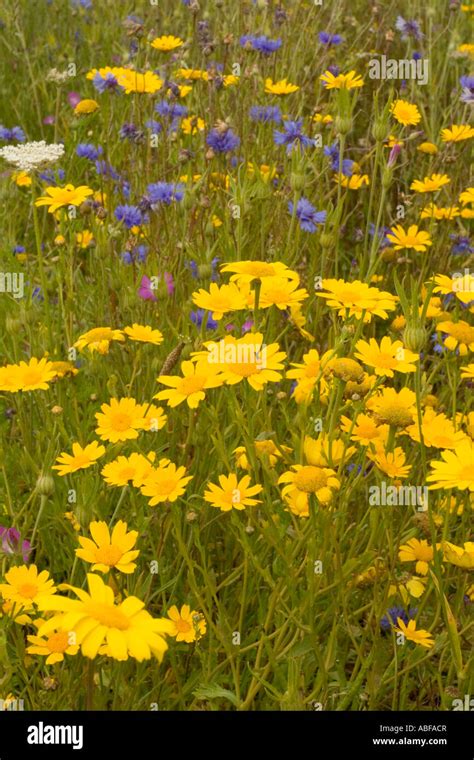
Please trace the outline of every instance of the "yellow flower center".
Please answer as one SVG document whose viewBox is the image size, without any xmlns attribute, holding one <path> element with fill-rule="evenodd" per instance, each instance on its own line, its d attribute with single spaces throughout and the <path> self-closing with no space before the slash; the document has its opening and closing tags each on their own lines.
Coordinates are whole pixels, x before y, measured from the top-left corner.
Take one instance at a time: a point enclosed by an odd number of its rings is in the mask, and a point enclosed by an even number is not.
<svg viewBox="0 0 474 760">
<path fill-rule="evenodd" d="M 260 369 L 255 362 L 241 362 L 237 363 L 233 363 L 229 364 L 229 372 L 244 377 L 248 377 L 253 375 L 259 373 Z"/>
<path fill-rule="evenodd" d="M 92 601 L 85 603 L 84 610 L 86 614 L 96 620 L 103 625 L 109 628 L 116 628 L 119 630 L 127 630 L 130 626 L 130 619 L 116 607 L 113 605 Z"/>
<path fill-rule="evenodd" d="M 179 633 L 186 633 L 190 631 L 191 627 L 190 623 L 182 618 L 179 618 L 175 623 L 176 628 Z"/>
<path fill-rule="evenodd" d="M 413 422 L 413 415 L 411 410 L 393 403 L 389 405 L 385 406 L 378 411 L 376 415 L 378 420 L 381 422 L 398 427 L 405 427 Z"/>
<path fill-rule="evenodd" d="M 275 273 L 273 265 L 263 262 L 248 262 L 242 270 L 247 274 L 257 277 L 273 276 Z"/>
<path fill-rule="evenodd" d="M 47 645 L 48 650 L 52 653 L 62 653 L 69 647 L 68 634 L 65 630 L 61 632 L 57 632 L 53 634 L 48 638 Z"/>
<path fill-rule="evenodd" d="M 327 476 L 322 469 L 314 466 L 305 466 L 296 473 L 294 480 L 294 484 L 298 490 L 308 493 L 314 493 L 327 485 Z"/>
<path fill-rule="evenodd" d="M 202 390 L 205 383 L 205 376 L 191 376 L 183 378 L 180 384 L 176 390 L 186 396 L 193 394 Z"/>
<path fill-rule="evenodd" d="M 39 384 L 43 382 L 43 378 L 42 371 L 35 368 L 30 368 L 25 371 L 22 377 L 22 384 L 25 386 L 31 386 Z"/>
<path fill-rule="evenodd" d="M 112 415 L 110 419 L 110 424 L 111 428 L 117 431 L 123 431 L 127 430 L 131 427 L 132 419 L 130 415 L 126 413 L 117 412 Z"/>
<path fill-rule="evenodd" d="M 106 545 L 96 550 L 95 554 L 96 562 L 99 563 L 110 566 L 115 566 L 123 556 L 123 551 L 116 546 L 112 545 Z"/>
<path fill-rule="evenodd" d="M 30 583 L 26 582 L 18 586 L 18 593 L 23 597 L 31 599 L 35 597 L 38 592 L 38 586 L 34 583 Z"/>
<path fill-rule="evenodd" d="M 467 324 L 462 324 L 458 323 L 450 325 L 449 330 L 449 334 L 461 343 L 468 345 L 474 342 L 474 328 Z"/>
</svg>

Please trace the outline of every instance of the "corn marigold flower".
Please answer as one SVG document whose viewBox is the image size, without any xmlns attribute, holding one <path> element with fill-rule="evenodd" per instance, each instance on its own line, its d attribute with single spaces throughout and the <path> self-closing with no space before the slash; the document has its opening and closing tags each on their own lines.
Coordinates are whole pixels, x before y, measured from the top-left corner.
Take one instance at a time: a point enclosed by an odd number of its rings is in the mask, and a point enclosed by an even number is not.
<svg viewBox="0 0 474 760">
<path fill-rule="evenodd" d="M 104 654 L 116 660 L 123 661 L 131 657 L 139 661 L 147 660 L 154 656 L 161 662 L 168 647 L 164 637 L 172 632 L 171 622 L 162 618 L 153 618 L 144 608 L 144 603 L 135 596 L 128 596 L 120 604 L 115 604 L 113 591 L 97 574 L 89 573 L 87 577 L 89 592 L 73 587 L 69 588 L 79 598 L 75 599 L 58 595 L 41 599 L 38 606 L 42 611 L 57 612 L 38 629 L 38 636 L 44 636 L 55 630 L 73 631 L 83 656 L 93 660 L 98 654 Z"/>
<path fill-rule="evenodd" d="M 420 219 L 433 218 L 437 220 L 451 220 L 461 215 L 458 206 L 444 207 L 437 207 L 435 203 L 430 203 L 423 208 L 420 214 Z"/>
<path fill-rule="evenodd" d="M 185 401 L 191 410 L 197 407 L 205 398 L 205 390 L 220 387 L 223 383 L 223 378 L 217 365 L 210 364 L 206 361 L 183 361 L 181 365 L 182 376 L 161 375 L 156 379 L 162 384 L 168 386 L 169 390 L 159 391 L 153 398 L 167 401 L 168 406 L 175 407 Z"/>
<path fill-rule="evenodd" d="M 74 108 L 74 113 L 77 115 L 86 115 L 94 113 L 95 111 L 99 109 L 99 104 L 93 99 L 84 99 L 80 100 Z"/>
<path fill-rule="evenodd" d="M 332 468 L 309 465 L 303 465 L 295 464 L 287 471 L 280 476 L 278 483 L 286 483 L 282 490 L 282 495 L 285 500 L 289 500 L 289 504 L 293 503 L 293 508 L 298 507 L 303 513 L 305 510 L 304 506 L 305 498 L 308 498 L 312 494 L 316 497 L 317 501 L 324 505 L 328 505 L 332 501 L 334 494 L 340 487 L 340 482 Z M 301 499 L 300 494 L 305 494 Z M 300 502 L 298 505 L 298 498 L 300 498 Z"/>
<path fill-rule="evenodd" d="M 92 353 L 96 351 L 101 354 L 108 353 L 111 341 L 117 341 L 121 342 L 126 341 L 122 331 L 107 327 L 98 327 L 90 330 L 79 337 L 73 345 L 81 351 L 86 348 Z"/>
<path fill-rule="evenodd" d="M 249 295 L 248 287 L 239 287 L 234 283 L 225 284 L 220 286 L 213 282 L 210 283 L 209 291 L 202 289 L 192 294 L 193 301 L 195 305 L 207 311 L 210 311 L 213 319 L 219 321 L 227 313 L 244 309 L 248 307 Z"/>
<path fill-rule="evenodd" d="M 5 601 L 8 603 L 8 614 L 15 618 L 20 613 L 29 611 L 38 606 L 39 601 L 56 593 L 56 589 L 53 581 L 50 577 L 48 571 L 44 570 L 39 573 L 35 564 L 10 568 L 5 575 L 5 583 L 0 583 L 0 593 Z"/>
<path fill-rule="evenodd" d="M 309 294 L 305 288 L 298 288 L 298 280 L 289 280 L 284 276 L 267 277 L 262 280 L 259 296 L 259 306 L 264 309 L 274 305 L 280 310 L 284 310 L 297 305 L 307 298 Z"/>
<path fill-rule="evenodd" d="M 13 376 L 13 384 L 15 390 L 20 390 L 24 392 L 35 390 L 47 390 L 49 386 L 48 384 L 55 376 L 55 371 L 51 363 L 44 356 L 40 361 L 33 356 L 28 362 L 20 361 L 18 365 L 11 365 Z"/>
<path fill-rule="evenodd" d="M 273 467 L 279 459 L 283 456 L 282 452 L 287 453 L 291 452 L 291 448 L 283 445 L 278 448 L 271 439 L 265 439 L 261 440 L 257 439 L 253 443 L 255 454 L 258 460 L 262 462 L 267 462 L 270 467 Z M 251 469 L 251 459 L 248 450 L 245 446 L 239 446 L 233 451 L 237 467 L 247 470 Z"/>
<path fill-rule="evenodd" d="M 80 206 L 88 196 L 92 195 L 94 191 L 90 188 L 86 186 L 75 187 L 71 184 L 68 184 L 64 187 L 47 187 L 45 191 L 47 195 L 39 197 L 35 202 L 35 206 L 48 206 L 48 212 L 53 213 L 65 206 Z"/>
<path fill-rule="evenodd" d="M 315 295 L 327 299 L 328 306 L 338 309 L 339 316 L 346 317 L 355 316 L 359 319 L 363 318 L 363 322 L 370 322 L 373 316 L 378 316 L 386 319 L 389 311 L 395 310 L 398 301 L 397 297 L 388 292 L 382 291 L 357 280 L 350 282 L 328 278 L 322 281 L 322 291 L 317 290 Z"/>
<path fill-rule="evenodd" d="M 370 338 L 368 342 L 364 340 L 359 340 L 355 346 L 356 350 L 355 356 L 363 362 L 366 366 L 373 367 L 376 375 L 390 377 L 394 377 L 394 371 L 404 373 L 416 372 L 416 367 L 413 363 L 419 360 L 419 355 L 410 351 L 404 347 L 402 341 L 396 341 L 392 342 L 388 336 L 384 336 L 379 345 L 374 338 Z"/>
<path fill-rule="evenodd" d="M 454 449 L 468 437 L 460 430 L 456 430 L 452 421 L 444 413 L 436 413 L 431 407 L 425 409 L 422 417 L 421 428 L 423 439 L 423 444 L 427 447 L 432 447 L 442 449 Z M 404 431 L 409 435 L 411 439 L 419 443 L 420 441 L 420 431 L 418 421 Z"/>
<path fill-rule="evenodd" d="M 177 642 L 183 641 L 186 643 L 191 643 L 198 640 L 206 633 L 207 627 L 206 622 L 203 615 L 195 610 L 191 610 L 191 606 L 184 604 L 179 611 L 175 604 L 167 611 L 168 618 L 172 621 L 173 631 L 169 634 L 174 637 Z"/>
<path fill-rule="evenodd" d="M 442 340 L 443 345 L 451 351 L 457 350 L 461 356 L 466 356 L 470 351 L 474 351 L 474 328 L 466 322 L 462 320 L 455 322 L 449 320 L 447 321 L 438 322 L 437 327 L 437 331 L 445 334 Z"/>
<path fill-rule="evenodd" d="M 351 190 L 356 190 L 360 189 L 364 186 L 367 186 L 371 183 L 367 174 L 362 175 L 355 173 L 349 177 L 342 174 L 335 174 L 334 180 L 343 187 L 347 188 Z"/>
<path fill-rule="evenodd" d="M 469 187 L 464 191 L 460 193 L 459 198 L 459 202 L 463 205 L 470 204 L 474 204 L 474 187 Z"/>
<path fill-rule="evenodd" d="M 426 141 L 417 146 L 417 150 L 423 153 L 433 155 L 437 154 L 439 152 L 437 146 L 430 142 Z"/>
<path fill-rule="evenodd" d="M 433 560 L 434 552 L 433 547 L 428 545 L 428 543 L 426 539 L 419 540 L 415 538 L 412 538 L 405 544 L 399 547 L 399 560 L 402 562 L 416 562 L 415 570 L 418 574 L 423 576 L 427 575 L 429 568 L 429 563 Z"/>
<path fill-rule="evenodd" d="M 185 466 L 177 466 L 169 460 L 163 458 L 159 462 L 157 467 L 152 469 L 149 475 L 145 478 L 140 490 L 143 495 L 150 497 L 149 506 L 154 506 L 159 503 L 176 501 L 185 491 L 186 485 L 192 480 L 192 476 L 185 476 L 186 470 Z"/>
<path fill-rule="evenodd" d="M 319 467 L 335 467 L 347 460 L 356 452 L 356 448 L 351 446 L 347 446 L 345 442 L 338 438 L 330 438 L 322 432 L 316 440 L 310 436 L 305 436 L 303 446 L 304 454 L 307 464 Z"/>
<path fill-rule="evenodd" d="M 86 469 L 95 464 L 98 459 L 105 454 L 105 447 L 94 441 L 83 448 L 78 442 L 72 443 L 72 455 L 65 452 L 61 453 L 56 460 L 56 464 L 51 469 L 56 470 L 60 476 L 64 476 L 82 469 Z"/>
<path fill-rule="evenodd" d="M 255 280 L 263 281 L 268 278 L 279 277 L 283 277 L 289 280 L 295 280 L 299 281 L 299 277 L 298 273 L 288 268 L 284 263 L 280 262 L 246 261 L 227 263 L 221 265 L 221 272 L 233 272 L 230 281 L 235 282 L 239 285 L 244 284 L 249 284 Z"/>
<path fill-rule="evenodd" d="M 401 124 L 405 126 L 416 126 L 421 120 L 421 116 L 417 106 L 402 99 L 398 99 L 390 106 L 390 111 L 394 118 Z"/>
<path fill-rule="evenodd" d="M 154 329 L 148 325 L 142 325 L 135 323 L 132 324 L 134 325 L 123 328 L 123 332 L 128 336 L 130 340 L 141 342 L 150 343 L 154 345 L 160 345 L 163 341 L 163 335 L 158 329 Z"/>
<path fill-rule="evenodd" d="M 14 172 L 11 176 L 11 180 L 19 187 L 27 187 L 31 186 L 32 182 L 32 177 L 26 172 L 23 171 L 19 172 Z"/>
<path fill-rule="evenodd" d="M 131 69 L 122 69 L 117 78 L 118 85 L 123 88 L 126 94 L 135 93 L 146 93 L 153 94 L 162 88 L 163 82 L 153 71 L 147 71 L 143 73 L 138 72 Z"/>
<path fill-rule="evenodd" d="M 359 413 L 354 421 L 345 416 L 341 416 L 341 430 L 345 433 L 350 433 L 350 440 L 359 443 L 363 446 L 367 446 L 381 444 L 385 445 L 388 439 L 389 430 L 389 426 L 385 424 L 380 424 L 367 414 Z"/>
<path fill-rule="evenodd" d="M 154 38 L 150 43 L 151 46 L 156 49 L 163 52 L 168 52 L 176 49 L 182 46 L 184 42 L 181 38 L 171 35 L 162 35 L 162 36 Z"/>
<path fill-rule="evenodd" d="M 319 78 L 323 83 L 324 87 L 327 89 L 340 89 L 349 90 L 362 87 L 364 83 L 362 77 L 352 70 L 346 74 L 340 73 L 336 75 L 329 70 L 326 70 Z"/>
<path fill-rule="evenodd" d="M 132 439 L 136 439 L 144 426 L 144 416 L 147 404 L 137 404 L 134 398 L 125 397 L 120 399 L 114 398 L 110 399 L 110 404 L 102 403 L 101 411 L 95 414 L 97 422 L 96 432 L 102 440 L 114 443 L 121 441 Z"/>
<path fill-rule="evenodd" d="M 414 180 L 410 186 L 411 189 L 419 193 L 435 192 L 452 181 L 446 174 L 439 174 L 433 173 L 430 177 L 426 176 L 423 180 Z"/>
<path fill-rule="evenodd" d="M 131 481 L 134 487 L 140 487 L 144 483 L 146 478 L 151 474 L 156 456 L 154 452 L 145 455 L 134 452 L 128 457 L 122 455 L 117 458 L 103 467 L 101 474 L 107 484 L 111 486 L 124 487 Z"/>
<path fill-rule="evenodd" d="M 443 560 L 463 569 L 470 570 L 474 570 L 474 542 L 465 542 L 463 547 L 451 543 L 447 541 L 442 541 Z"/>
<path fill-rule="evenodd" d="M 207 484 L 207 489 L 204 494 L 204 500 L 221 511 L 242 510 L 249 506 L 253 506 L 261 502 L 253 497 L 261 492 L 264 488 L 260 485 L 250 486 L 250 478 L 247 474 L 239 480 L 236 474 L 231 473 L 227 476 L 221 474 L 218 479 L 219 485 L 209 482 Z"/>
<path fill-rule="evenodd" d="M 26 650 L 28 654 L 33 654 L 45 656 L 47 665 L 51 665 L 64 661 L 64 655 L 74 655 L 78 653 L 79 649 L 79 645 L 71 643 L 70 638 L 70 632 L 66 631 L 56 631 L 52 630 L 47 636 L 29 635 L 27 637 L 29 644 Z M 39 628 L 44 624 L 45 620 L 41 619 L 34 620 L 35 627 Z"/>
<path fill-rule="evenodd" d="M 432 485 L 428 486 L 430 490 L 443 489 L 453 489 L 474 491 L 474 441 L 467 439 L 458 445 L 452 450 L 448 450 L 441 452 L 442 461 L 432 461 L 430 464 L 432 471 L 427 477 L 427 481 Z"/>
<path fill-rule="evenodd" d="M 474 381 L 474 363 L 471 363 L 461 368 L 461 377 L 465 379 L 473 379 Z"/>
<path fill-rule="evenodd" d="M 412 424 L 416 418 L 416 394 L 408 388 L 403 388 L 398 392 L 392 388 L 381 388 L 377 394 L 369 399 L 366 404 L 367 409 L 372 412 L 376 421 L 382 424 L 386 424 L 401 428 L 405 428 Z"/>
<path fill-rule="evenodd" d="M 434 281 L 436 285 L 433 292 L 437 292 L 446 295 L 454 294 L 458 300 L 465 305 L 469 305 L 474 299 L 474 275 L 467 271 L 463 274 L 459 273 L 451 277 L 441 274 L 434 276 Z"/>
<path fill-rule="evenodd" d="M 398 617 L 396 631 L 403 634 L 406 639 L 422 646 L 428 649 L 433 647 L 435 643 L 431 633 L 425 630 L 416 628 L 416 621 L 412 619 L 407 624 L 400 618 Z"/>
<path fill-rule="evenodd" d="M 420 231 L 417 225 L 411 225 L 406 233 L 402 225 L 395 225 L 387 235 L 387 239 L 394 245 L 394 250 L 413 249 L 416 251 L 426 251 L 428 246 L 433 245 L 428 232 Z"/>
<path fill-rule="evenodd" d="M 93 540 L 81 536 L 77 538 L 82 548 L 76 549 L 76 556 L 85 561 L 93 564 L 92 571 L 107 573 L 113 568 L 125 574 L 133 573 L 136 567 L 134 560 L 139 556 L 139 550 L 133 550 L 138 536 L 138 531 L 127 531 L 127 523 L 120 520 L 116 524 L 111 534 L 105 521 L 92 521 L 88 527 Z"/>
<path fill-rule="evenodd" d="M 466 140 L 474 137 L 474 128 L 468 125 L 453 125 L 449 128 L 445 128 L 441 130 L 441 138 L 442 142 L 458 142 Z"/>
<path fill-rule="evenodd" d="M 204 131 L 206 125 L 205 121 L 201 118 L 196 116 L 190 116 L 183 119 L 181 123 L 181 128 L 184 134 L 189 135 L 199 134 L 197 133 Z"/>
<path fill-rule="evenodd" d="M 299 90 L 300 88 L 299 86 L 288 82 L 286 78 L 275 82 L 270 78 L 265 78 L 265 94 L 272 94 L 280 96 L 290 94 Z"/>
<path fill-rule="evenodd" d="M 375 451 L 368 451 L 367 456 L 375 464 L 378 469 L 390 478 L 402 479 L 406 478 L 412 469 L 412 465 L 406 465 L 406 455 L 401 447 L 396 447 L 393 451 L 389 452 L 385 451 L 384 444 L 377 443 L 375 447 Z"/>
</svg>

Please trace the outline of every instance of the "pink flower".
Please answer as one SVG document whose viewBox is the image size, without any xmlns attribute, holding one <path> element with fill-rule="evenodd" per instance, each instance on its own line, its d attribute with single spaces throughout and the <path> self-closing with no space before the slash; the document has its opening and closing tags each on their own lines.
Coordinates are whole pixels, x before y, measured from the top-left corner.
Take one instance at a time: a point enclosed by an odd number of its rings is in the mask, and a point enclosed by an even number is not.
<svg viewBox="0 0 474 760">
<path fill-rule="evenodd" d="M 150 278 L 143 274 L 140 285 L 138 292 L 139 297 L 145 300 L 157 301 L 157 298 L 151 286 L 152 284 Z"/>
</svg>

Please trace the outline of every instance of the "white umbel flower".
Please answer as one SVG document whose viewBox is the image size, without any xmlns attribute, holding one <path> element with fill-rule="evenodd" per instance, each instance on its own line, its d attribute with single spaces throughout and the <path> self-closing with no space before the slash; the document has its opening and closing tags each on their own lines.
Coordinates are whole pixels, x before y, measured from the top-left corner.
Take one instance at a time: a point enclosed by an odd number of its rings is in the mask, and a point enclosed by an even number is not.
<svg viewBox="0 0 474 760">
<path fill-rule="evenodd" d="M 6 146 L 0 149 L 0 156 L 4 158 L 8 163 L 14 166 L 19 170 L 28 172 L 45 165 L 58 161 L 64 154 L 64 146 L 61 144 L 48 144 L 44 141 L 35 141 L 13 146 Z"/>
</svg>

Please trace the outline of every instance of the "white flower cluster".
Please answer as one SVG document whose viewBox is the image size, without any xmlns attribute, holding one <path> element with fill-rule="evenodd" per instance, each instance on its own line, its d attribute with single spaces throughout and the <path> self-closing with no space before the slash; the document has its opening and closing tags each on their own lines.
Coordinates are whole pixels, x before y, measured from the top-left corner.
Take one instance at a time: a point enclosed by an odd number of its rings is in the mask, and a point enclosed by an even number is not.
<svg viewBox="0 0 474 760">
<path fill-rule="evenodd" d="M 61 144 L 48 144 L 44 141 L 36 141 L 12 146 L 6 146 L 0 149 L 0 157 L 4 158 L 8 163 L 23 171 L 29 172 L 43 165 L 55 162 L 63 156 L 65 147 Z"/>
</svg>

